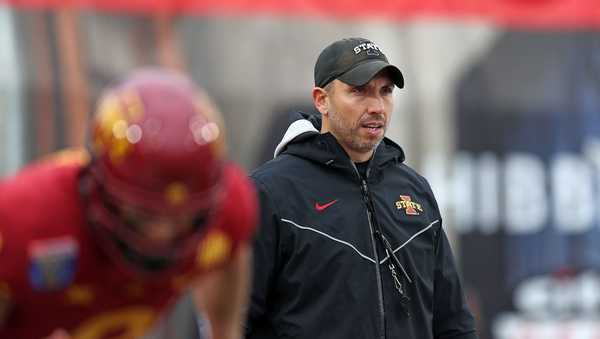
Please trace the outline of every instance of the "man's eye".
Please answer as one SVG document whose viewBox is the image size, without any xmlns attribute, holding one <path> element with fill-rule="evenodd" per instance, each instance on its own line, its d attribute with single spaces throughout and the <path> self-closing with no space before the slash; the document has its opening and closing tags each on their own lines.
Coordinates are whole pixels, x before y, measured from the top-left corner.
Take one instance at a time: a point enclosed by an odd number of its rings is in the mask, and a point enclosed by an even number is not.
<svg viewBox="0 0 600 339">
<path fill-rule="evenodd" d="M 389 94 L 393 93 L 393 87 L 385 87 L 383 88 L 382 89 L 382 93 L 385 94 Z"/>
</svg>

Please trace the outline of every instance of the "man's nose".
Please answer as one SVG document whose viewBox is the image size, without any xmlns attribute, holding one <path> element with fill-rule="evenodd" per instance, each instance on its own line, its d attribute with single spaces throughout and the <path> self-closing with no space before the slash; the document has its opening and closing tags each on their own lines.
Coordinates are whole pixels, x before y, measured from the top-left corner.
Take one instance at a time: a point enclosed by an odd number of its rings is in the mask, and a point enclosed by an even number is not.
<svg viewBox="0 0 600 339">
<path fill-rule="evenodd" d="M 378 95 L 375 95 L 370 98 L 368 102 L 367 112 L 371 114 L 383 114 L 385 110 L 385 107 L 384 98 Z"/>
</svg>

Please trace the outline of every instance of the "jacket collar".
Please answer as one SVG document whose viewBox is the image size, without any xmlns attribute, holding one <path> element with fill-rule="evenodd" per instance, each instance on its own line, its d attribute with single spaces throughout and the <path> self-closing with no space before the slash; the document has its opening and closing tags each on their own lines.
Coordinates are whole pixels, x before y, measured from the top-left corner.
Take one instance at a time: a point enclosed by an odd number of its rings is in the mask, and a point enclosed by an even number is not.
<svg viewBox="0 0 600 339">
<path fill-rule="evenodd" d="M 348 168 L 353 167 L 348 155 L 334 136 L 330 133 L 321 134 L 319 131 L 321 127 L 321 117 L 299 112 L 291 116 L 291 123 L 282 140 L 276 148 L 274 155 L 276 157 L 280 154 L 290 154 L 330 166 Z M 391 161 L 398 162 L 402 162 L 406 159 L 402 148 L 394 142 L 386 137 L 380 144 L 375 151 L 371 168 L 378 168 L 383 166 Z"/>
</svg>

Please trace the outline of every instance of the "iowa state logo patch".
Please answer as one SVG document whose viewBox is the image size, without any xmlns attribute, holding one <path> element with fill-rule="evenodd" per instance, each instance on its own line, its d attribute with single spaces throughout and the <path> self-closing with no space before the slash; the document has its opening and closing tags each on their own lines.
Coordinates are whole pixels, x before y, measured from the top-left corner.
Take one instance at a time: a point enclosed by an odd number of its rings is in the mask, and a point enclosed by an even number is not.
<svg viewBox="0 0 600 339">
<path fill-rule="evenodd" d="M 421 204 L 414 202 L 410 196 L 408 195 L 400 195 L 400 200 L 396 201 L 395 204 L 398 210 L 404 210 L 406 215 L 420 215 L 420 213 L 424 211 L 423 210 Z"/>
</svg>

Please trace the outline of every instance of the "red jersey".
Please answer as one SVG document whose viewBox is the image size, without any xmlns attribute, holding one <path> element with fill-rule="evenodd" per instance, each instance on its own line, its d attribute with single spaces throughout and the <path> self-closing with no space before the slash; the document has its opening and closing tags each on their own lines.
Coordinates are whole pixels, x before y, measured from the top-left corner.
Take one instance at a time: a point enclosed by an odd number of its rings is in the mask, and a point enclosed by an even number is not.
<svg viewBox="0 0 600 339">
<path fill-rule="evenodd" d="M 231 164 L 225 170 L 225 198 L 199 244 L 195 260 L 176 274 L 152 279 L 144 279 L 122 270 L 95 241 L 85 219 L 83 202 L 78 190 L 78 178 L 82 167 L 78 165 L 59 165 L 47 162 L 27 168 L 14 177 L 0 183 L 0 302 L 7 297 L 13 306 L 0 332 L 1 339 L 38 339 L 48 335 L 57 328 L 65 328 L 75 339 L 136 338 L 143 334 L 152 324 L 167 303 L 179 295 L 190 280 L 227 263 L 240 244 L 250 241 L 256 223 L 256 199 L 253 188 L 243 172 Z"/>
</svg>

